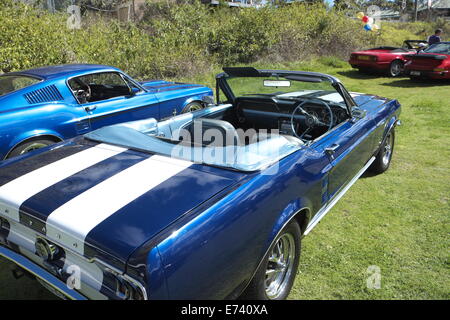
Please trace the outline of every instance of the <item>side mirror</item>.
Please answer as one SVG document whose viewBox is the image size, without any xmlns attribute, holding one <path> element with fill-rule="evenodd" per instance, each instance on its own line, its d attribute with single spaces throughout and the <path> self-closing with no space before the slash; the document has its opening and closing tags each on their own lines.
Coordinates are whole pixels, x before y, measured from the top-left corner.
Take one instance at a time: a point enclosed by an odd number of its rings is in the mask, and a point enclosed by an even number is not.
<svg viewBox="0 0 450 320">
<path fill-rule="evenodd" d="M 136 87 L 131 87 L 130 90 L 130 96 L 135 96 L 139 91 L 140 93 L 140 89 Z"/>
<path fill-rule="evenodd" d="M 361 119 L 365 117 L 367 113 L 366 111 L 357 107 L 354 107 L 351 113 L 353 122 L 357 122 L 356 121 Z"/>
<path fill-rule="evenodd" d="M 205 105 L 209 106 L 210 105 L 215 105 L 215 103 L 214 98 L 215 97 L 207 95 L 209 96 L 204 96 L 202 97 L 202 101 Z"/>
</svg>

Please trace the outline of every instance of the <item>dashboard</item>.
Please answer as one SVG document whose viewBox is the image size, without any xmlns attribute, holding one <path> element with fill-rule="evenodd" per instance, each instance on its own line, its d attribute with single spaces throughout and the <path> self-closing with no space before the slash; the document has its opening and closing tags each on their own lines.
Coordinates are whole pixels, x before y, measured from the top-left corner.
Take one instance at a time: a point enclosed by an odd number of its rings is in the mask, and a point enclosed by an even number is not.
<svg viewBox="0 0 450 320">
<path fill-rule="evenodd" d="M 303 100 L 295 99 L 284 99 L 260 96 L 254 96 L 250 97 L 240 97 L 236 99 L 236 105 L 239 114 L 246 118 L 255 118 L 272 117 L 274 120 L 282 118 L 286 118 L 290 119 L 291 115 L 295 107 Z M 329 123 L 330 113 L 323 103 L 311 101 L 311 103 L 305 103 L 303 109 L 307 112 L 315 116 L 324 123 Z M 327 102 L 333 113 L 333 127 L 349 118 L 346 106 L 340 103 Z M 309 101 L 307 99 L 302 101 Z"/>
<path fill-rule="evenodd" d="M 329 123 L 330 119 L 330 114 L 327 108 L 323 105 L 318 105 L 312 104 L 310 105 L 306 105 L 303 109 L 310 114 L 316 117 L 321 121 L 325 123 Z M 331 109 L 333 113 L 333 126 L 334 126 L 344 121 L 348 118 L 347 111 L 346 109 L 340 106 L 334 106 L 331 104 L 329 104 Z"/>
</svg>

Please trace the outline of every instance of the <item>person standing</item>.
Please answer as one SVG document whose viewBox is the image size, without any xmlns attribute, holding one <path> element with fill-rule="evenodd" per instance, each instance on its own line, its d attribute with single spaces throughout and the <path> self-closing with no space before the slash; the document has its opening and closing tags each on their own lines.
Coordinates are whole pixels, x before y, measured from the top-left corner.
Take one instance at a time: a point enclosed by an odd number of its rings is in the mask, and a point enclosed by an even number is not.
<svg viewBox="0 0 450 320">
<path fill-rule="evenodd" d="M 434 34 L 435 35 L 431 35 L 428 39 L 428 44 L 430 45 L 441 42 L 441 35 L 443 31 L 441 30 L 443 29 L 437 29 Z"/>
</svg>

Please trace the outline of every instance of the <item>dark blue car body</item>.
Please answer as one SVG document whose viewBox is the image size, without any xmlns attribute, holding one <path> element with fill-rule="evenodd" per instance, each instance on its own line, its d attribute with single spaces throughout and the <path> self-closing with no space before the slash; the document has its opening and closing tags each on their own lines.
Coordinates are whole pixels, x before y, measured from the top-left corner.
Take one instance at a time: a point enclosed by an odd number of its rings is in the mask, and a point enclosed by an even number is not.
<svg viewBox="0 0 450 320">
<path fill-rule="evenodd" d="M 16 76 L 35 80 L 32 85 L 16 90 L 11 89 L 5 94 L 0 96 L 0 160 L 7 158 L 14 149 L 30 141 L 41 139 L 57 142 L 80 135 L 107 125 L 129 121 L 150 118 L 162 119 L 185 111 L 188 104 L 195 102 L 200 103 L 205 95 L 212 95 L 212 90 L 204 86 L 156 80 L 141 82 L 135 81 L 118 69 L 109 66 L 81 64 L 77 65 L 63 65 L 46 67 L 1 75 L 0 79 Z M 112 73 L 124 78 L 137 89 L 131 95 L 126 92 L 116 94 L 111 97 L 99 97 L 97 101 L 82 103 L 78 101 L 67 81 L 79 77 L 102 73 Z"/>
<path fill-rule="evenodd" d="M 397 101 L 366 94 L 348 93 L 338 80 L 327 75 L 295 72 L 296 78 L 313 77 L 330 79 L 351 102 L 351 114 L 339 124 L 318 138 L 296 147 L 274 162 L 257 168 L 244 167 L 240 169 L 202 163 L 184 158 L 168 157 L 163 150 L 171 144 L 164 139 L 170 131 L 196 119 L 221 117 L 236 108 L 236 100 L 159 122 L 151 120 L 107 127 L 77 138 L 4 162 L 0 168 L 0 253 L 68 297 L 76 299 L 121 299 L 120 284 L 125 283 L 136 293 L 135 298 L 162 299 L 226 299 L 239 297 L 249 284 L 281 230 L 292 221 L 297 221 L 303 237 L 316 225 L 374 161 L 389 134 L 399 122 L 400 105 Z M 66 255 L 49 263 L 35 248 L 38 241 L 55 243 Z M 73 264 L 80 266 L 82 287 L 78 290 L 68 289 L 64 284 L 69 274 L 68 267 Z M 159 152 L 146 151 L 148 145 L 143 133 L 150 135 L 148 143 L 157 143 Z M 218 76 L 218 87 L 226 93 L 227 89 L 222 79 L 228 76 L 224 74 Z M 287 73 L 282 71 L 262 70 L 258 76 Z M 99 139 L 105 132 L 111 141 Z M 267 97 L 253 97 L 254 101 L 263 101 Z M 48 181 L 40 182 L 37 178 L 45 175 Z M 137 143 L 141 136 L 146 143 Z"/>
</svg>

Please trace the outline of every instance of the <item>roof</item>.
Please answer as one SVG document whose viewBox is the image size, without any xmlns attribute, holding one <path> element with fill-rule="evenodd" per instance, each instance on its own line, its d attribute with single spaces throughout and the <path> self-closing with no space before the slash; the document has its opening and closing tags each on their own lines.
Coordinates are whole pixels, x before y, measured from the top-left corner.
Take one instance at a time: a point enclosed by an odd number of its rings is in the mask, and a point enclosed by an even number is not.
<svg viewBox="0 0 450 320">
<path fill-rule="evenodd" d="M 63 65 L 57 65 L 44 67 L 9 73 L 9 75 L 19 74 L 22 75 L 26 75 L 43 79 L 51 79 L 70 76 L 74 76 L 83 73 L 87 73 L 99 71 L 118 71 L 119 69 L 109 66 L 104 65 L 86 64 L 67 64 Z"/>
</svg>

